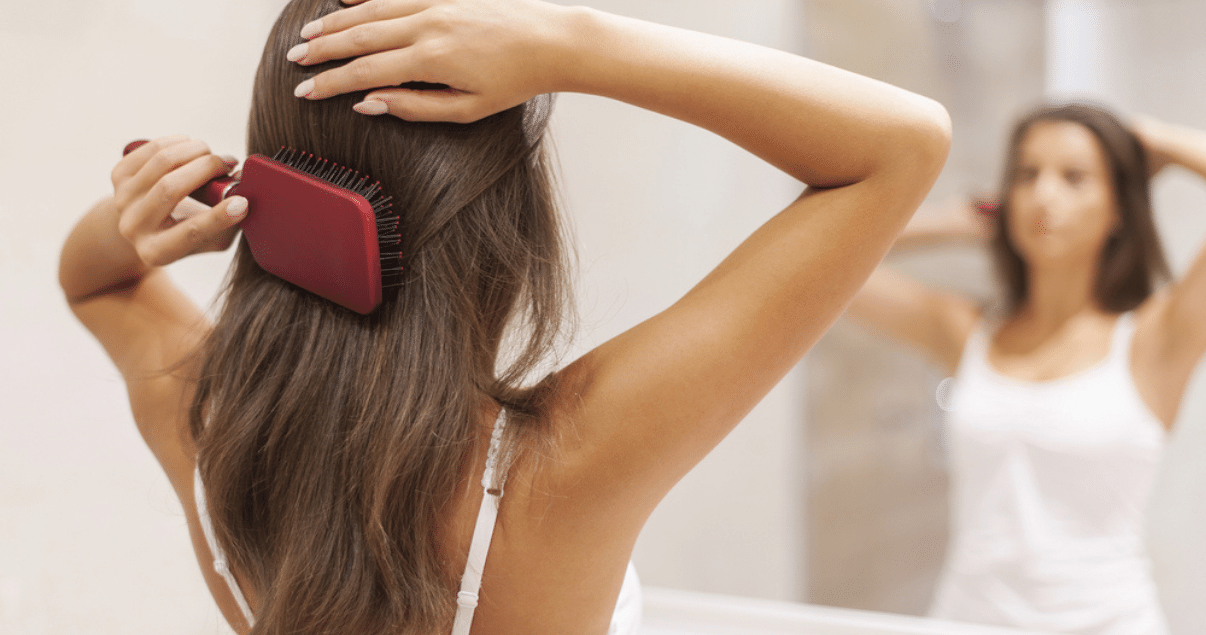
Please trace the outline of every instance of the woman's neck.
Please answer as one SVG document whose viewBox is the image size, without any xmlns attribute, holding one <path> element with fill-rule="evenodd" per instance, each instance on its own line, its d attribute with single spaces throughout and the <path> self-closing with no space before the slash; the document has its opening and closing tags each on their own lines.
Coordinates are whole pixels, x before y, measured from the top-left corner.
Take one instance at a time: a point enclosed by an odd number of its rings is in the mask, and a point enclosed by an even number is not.
<svg viewBox="0 0 1206 635">
<path fill-rule="evenodd" d="M 1054 327 L 1067 322 L 1071 318 L 1088 313 L 1098 315 L 1107 313 L 1098 300 L 1095 294 L 1098 266 L 1097 262 L 1074 262 L 1063 261 L 1038 264 L 1031 264 L 1028 268 L 1028 293 L 1016 315 L 1041 326 Z"/>
</svg>

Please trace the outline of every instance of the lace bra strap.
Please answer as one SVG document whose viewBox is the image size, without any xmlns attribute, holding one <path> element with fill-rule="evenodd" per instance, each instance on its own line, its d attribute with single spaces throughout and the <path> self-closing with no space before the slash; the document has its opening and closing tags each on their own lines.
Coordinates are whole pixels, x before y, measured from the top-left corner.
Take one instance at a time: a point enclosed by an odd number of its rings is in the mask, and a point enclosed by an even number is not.
<svg viewBox="0 0 1206 635">
<path fill-rule="evenodd" d="M 506 424 L 504 410 L 500 410 L 492 434 L 485 467 L 481 481 L 484 492 L 475 527 L 457 601 L 458 606 L 451 635 L 468 635 L 479 596 L 482 574 L 496 522 L 498 510 L 503 491 L 504 473 L 495 484 L 495 473 L 498 466 L 498 456 L 501 439 Z"/>
</svg>

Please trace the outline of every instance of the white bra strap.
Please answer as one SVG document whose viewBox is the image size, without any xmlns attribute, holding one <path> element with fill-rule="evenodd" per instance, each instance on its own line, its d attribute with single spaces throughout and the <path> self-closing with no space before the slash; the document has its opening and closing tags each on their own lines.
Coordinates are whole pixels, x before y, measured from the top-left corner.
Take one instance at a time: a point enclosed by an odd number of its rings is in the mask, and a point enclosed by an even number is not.
<svg viewBox="0 0 1206 635">
<path fill-rule="evenodd" d="M 505 424 L 504 410 L 500 410 L 499 416 L 495 423 L 491 438 L 487 459 L 481 482 L 484 492 L 476 522 L 465 569 L 462 577 L 460 590 L 457 596 L 457 610 L 451 635 L 469 635 L 473 615 L 478 602 L 482 576 L 497 517 L 505 475 L 500 476 L 496 487 L 494 483 L 500 443 Z"/>
<path fill-rule="evenodd" d="M 1119 356 L 1124 360 L 1129 359 L 1130 352 L 1128 346 L 1131 342 L 1134 329 L 1133 316 L 1133 312 L 1127 312 L 1119 315 L 1116 322 L 1111 338 L 1110 350 L 1109 356 Z"/>
<path fill-rule="evenodd" d="M 208 547 L 214 559 L 213 565 L 214 569 L 226 582 L 248 625 L 253 626 L 254 618 L 246 600 L 236 579 L 230 571 L 225 553 L 217 543 L 207 505 L 205 492 L 198 466 L 194 471 L 194 495 L 199 519 Z"/>
<path fill-rule="evenodd" d="M 987 359 L 993 336 L 999 326 L 999 321 L 991 320 L 986 316 L 982 316 L 974 325 L 964 344 L 963 358 L 975 359 L 982 364 L 988 364 Z"/>
</svg>

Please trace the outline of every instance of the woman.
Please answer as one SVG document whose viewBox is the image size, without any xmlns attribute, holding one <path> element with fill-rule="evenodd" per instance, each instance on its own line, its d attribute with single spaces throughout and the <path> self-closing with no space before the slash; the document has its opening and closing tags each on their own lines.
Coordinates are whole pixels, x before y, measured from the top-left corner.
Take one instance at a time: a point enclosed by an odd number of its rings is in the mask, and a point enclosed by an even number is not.
<svg viewBox="0 0 1206 635">
<path fill-rule="evenodd" d="M 1101 108 L 1073 105 L 1041 108 L 1021 119 L 1011 137 L 995 227 L 976 221 L 970 212 L 939 220 L 920 213 L 902 235 L 901 244 L 973 236 L 991 240 L 991 251 L 1006 296 L 999 310 L 985 310 L 972 299 L 926 287 L 884 268 L 875 272 L 851 305 L 852 314 L 892 337 L 919 348 L 954 374 L 947 424 L 952 490 L 952 539 L 931 611 L 935 616 L 1065 633 L 1126 635 L 1166 633 L 1143 541 L 1144 511 L 1167 431 L 1173 426 L 1187 381 L 1206 348 L 1206 257 L 1200 254 L 1181 281 L 1157 288 L 1168 273 L 1151 215 L 1149 176 L 1172 162 L 1206 177 L 1206 134 L 1145 119 L 1131 131 Z"/>
<path fill-rule="evenodd" d="M 379 178 L 402 215 L 404 284 L 391 289 L 376 312 L 361 317 L 261 271 L 240 240 L 220 313 L 213 324 L 170 283 L 163 267 L 189 254 L 229 246 L 241 219 L 256 212 L 237 196 L 178 222 L 172 215 L 189 191 L 232 167 L 196 140 L 159 138 L 126 156 L 113 171 L 114 191 L 83 218 L 64 245 L 59 279 L 72 309 L 105 347 L 125 378 L 135 419 L 182 501 L 207 583 L 228 621 L 239 633 L 414 633 L 549 634 L 634 632 L 615 610 L 632 585 L 627 563 L 640 529 L 661 498 L 736 425 L 827 329 L 879 261 L 941 170 L 949 142 L 949 121 L 940 105 L 902 90 L 782 52 L 581 9 L 524 0 L 373 2 L 343 10 L 335 0 L 293 0 L 275 25 L 257 75 L 248 152 L 295 146 Z M 563 294 L 560 237 L 544 161 L 536 96 L 561 91 L 598 94 L 669 115 L 724 136 L 811 186 L 806 193 L 759 229 L 679 302 L 529 387 L 523 381 L 557 335 Z"/>
</svg>

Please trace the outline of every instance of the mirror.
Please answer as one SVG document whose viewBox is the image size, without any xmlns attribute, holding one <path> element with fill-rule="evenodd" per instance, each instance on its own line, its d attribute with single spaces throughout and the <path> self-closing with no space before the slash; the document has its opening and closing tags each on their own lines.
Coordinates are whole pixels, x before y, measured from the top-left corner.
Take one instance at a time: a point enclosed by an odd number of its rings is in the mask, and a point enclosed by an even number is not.
<svg viewBox="0 0 1206 635">
<path fill-rule="evenodd" d="M 946 169 L 928 202 L 995 191 L 999 183 L 1006 139 L 1015 117 L 1044 100 L 1092 99 L 1128 118 L 1138 112 L 1201 129 L 1206 123 L 1206 85 L 1196 79 L 1206 68 L 1206 54 L 1192 28 L 1206 18 L 1206 4 L 1113 1 L 937 1 L 895 3 L 867 1 L 808 3 L 809 49 L 818 59 L 915 90 L 944 102 L 951 114 L 956 134 Z M 943 424 L 946 370 L 849 319 L 842 319 L 807 357 L 806 519 L 805 600 L 816 603 L 915 614 L 926 610 L 945 552 L 948 536 L 947 468 Z M 1200 376 L 1189 384 L 1148 508 L 1147 543 L 1164 609 L 1173 633 L 1193 633 L 1206 629 L 1206 612 L 1194 598 L 1206 590 L 1206 554 L 1195 537 L 1206 521 L 1201 495 L 1206 476 L 1193 448 L 1200 442 L 1206 410 L 1206 384 Z M 1185 171 L 1167 170 L 1154 181 L 1153 198 L 1158 230 L 1175 277 L 1183 273 L 1204 244 L 1206 192 L 1202 179 Z M 951 246 L 892 253 L 886 263 L 925 282 L 985 301 L 996 297 L 991 265 L 982 248 Z"/>
</svg>

